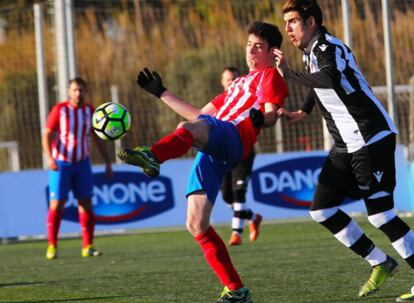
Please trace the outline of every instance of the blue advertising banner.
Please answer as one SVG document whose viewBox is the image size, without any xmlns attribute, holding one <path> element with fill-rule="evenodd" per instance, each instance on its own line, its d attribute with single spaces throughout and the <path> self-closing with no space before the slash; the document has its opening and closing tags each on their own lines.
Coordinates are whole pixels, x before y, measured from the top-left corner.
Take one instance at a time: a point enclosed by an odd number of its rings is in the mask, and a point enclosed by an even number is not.
<svg viewBox="0 0 414 303">
<path fill-rule="evenodd" d="M 110 180 L 106 178 L 104 173 L 94 173 L 94 196 L 92 201 L 95 215 L 95 220 L 96 224 L 116 224 L 137 221 L 158 215 L 174 207 L 174 199 L 171 178 L 161 177 L 154 179 L 150 179 L 143 174 L 135 172 L 129 172 L 117 171 Z M 63 220 L 78 222 L 78 212 L 77 203 L 71 191 L 69 197 L 63 216 Z M 48 201 L 48 189 L 45 196 Z"/>
<path fill-rule="evenodd" d="M 161 176 L 152 179 L 147 177 L 135 167 L 127 165 L 114 165 L 114 177 L 109 180 L 104 176 L 104 166 L 93 166 L 94 188 L 93 206 L 96 217 L 96 231 L 106 231 L 177 226 L 185 227 L 187 203 L 185 193 L 187 179 L 192 163 L 192 159 L 168 161 L 161 166 Z M 322 150 L 312 152 L 298 152 L 275 154 L 258 154 L 255 161 L 251 180 L 247 194 L 248 207 L 263 215 L 265 220 L 298 217 L 309 217 L 308 213 L 320 171 L 327 153 Z M 34 170 L 15 173 L 0 173 L 0 237 L 13 237 L 45 235 L 48 203 L 48 170 Z M 402 211 L 414 211 L 414 166 L 404 159 L 402 146 L 398 146 L 396 156 L 397 187 L 394 193 L 396 209 Z M 80 229 L 78 221 L 77 202 L 71 192 L 65 207 L 60 233 L 78 233 Z M 232 211 L 222 200 L 220 193 L 214 206 L 211 222 L 231 224 Z M 363 201 L 347 200 L 340 208 L 349 213 L 366 212 Z"/>
<path fill-rule="evenodd" d="M 253 195 L 256 202 L 278 207 L 294 209 L 309 209 L 318 180 L 321 169 L 326 158 L 326 155 L 310 155 L 307 153 L 299 157 L 293 159 L 281 160 L 254 170 L 251 181 L 253 190 Z M 343 204 L 354 202 L 356 201 L 348 198 Z"/>
</svg>

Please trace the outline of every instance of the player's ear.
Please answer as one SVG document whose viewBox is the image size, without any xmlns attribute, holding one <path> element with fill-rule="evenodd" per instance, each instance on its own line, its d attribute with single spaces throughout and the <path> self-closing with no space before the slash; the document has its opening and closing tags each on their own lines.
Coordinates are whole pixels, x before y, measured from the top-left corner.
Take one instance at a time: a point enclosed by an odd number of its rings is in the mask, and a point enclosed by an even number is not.
<svg viewBox="0 0 414 303">
<path fill-rule="evenodd" d="M 314 16 L 310 16 L 305 20 L 305 24 L 309 27 L 312 27 L 316 25 L 316 21 Z"/>
</svg>

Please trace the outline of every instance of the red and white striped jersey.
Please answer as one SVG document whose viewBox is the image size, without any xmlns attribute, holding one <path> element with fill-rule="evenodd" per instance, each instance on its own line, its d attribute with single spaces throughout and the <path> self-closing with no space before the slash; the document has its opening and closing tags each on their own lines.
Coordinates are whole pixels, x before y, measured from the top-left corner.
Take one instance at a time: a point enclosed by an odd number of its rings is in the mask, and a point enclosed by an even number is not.
<svg viewBox="0 0 414 303">
<path fill-rule="evenodd" d="M 46 128 L 57 132 L 57 136 L 55 140 L 52 144 L 52 157 L 56 160 L 62 160 L 68 162 L 76 162 L 87 158 L 90 154 L 90 140 L 92 115 L 95 109 L 91 104 L 84 104 L 80 106 L 74 106 L 68 101 L 64 101 L 54 106 L 48 116 L 46 124 Z"/>
<path fill-rule="evenodd" d="M 240 133 L 246 157 L 256 141 L 259 130 L 254 128 L 249 117 L 249 112 L 252 107 L 264 111 L 264 103 L 273 103 L 283 108 L 284 100 L 288 94 L 288 89 L 283 79 L 274 67 L 267 67 L 257 71 L 253 71 L 246 75 L 235 79 L 227 90 L 212 100 L 211 102 L 218 111 L 215 115 L 216 118 L 224 121 L 228 121 L 236 125 Z"/>
</svg>

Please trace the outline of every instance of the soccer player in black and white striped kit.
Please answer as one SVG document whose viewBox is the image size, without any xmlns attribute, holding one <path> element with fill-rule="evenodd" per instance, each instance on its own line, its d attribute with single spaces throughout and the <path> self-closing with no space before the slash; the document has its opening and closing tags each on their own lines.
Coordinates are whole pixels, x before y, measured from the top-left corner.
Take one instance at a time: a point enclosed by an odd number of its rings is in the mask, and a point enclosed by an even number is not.
<svg viewBox="0 0 414 303">
<path fill-rule="evenodd" d="M 397 131 L 396 126 L 372 91 L 357 65 L 351 50 L 342 42 L 327 32 L 323 24 L 322 12 L 316 0 L 288 0 L 283 7 L 285 29 L 293 45 L 302 50 L 307 72 L 296 72 L 290 69 L 281 50 L 274 50 L 276 66 L 286 80 L 310 88 L 308 96 L 300 109 L 294 112 L 290 112 L 283 109 L 279 110 L 279 115 L 288 117 L 291 123 L 297 122 L 309 115 L 315 103 L 320 110 L 334 142 L 322 169 L 310 212 L 311 217 L 326 228 L 342 243 L 371 264 L 371 274 L 368 280 L 359 290 L 359 296 L 363 297 L 372 294 L 393 274 L 398 264 L 393 258 L 387 255 L 370 240 L 354 220 L 339 208 L 346 197 L 362 198 L 365 202 L 369 222 L 384 233 L 388 237 L 397 253 L 414 269 L 414 234 L 407 224 L 401 220 L 394 210 L 393 192 L 395 187 L 395 161 L 394 157 Z M 414 294 L 409 293 L 396 298 L 397 302 L 414 301 Z"/>
</svg>

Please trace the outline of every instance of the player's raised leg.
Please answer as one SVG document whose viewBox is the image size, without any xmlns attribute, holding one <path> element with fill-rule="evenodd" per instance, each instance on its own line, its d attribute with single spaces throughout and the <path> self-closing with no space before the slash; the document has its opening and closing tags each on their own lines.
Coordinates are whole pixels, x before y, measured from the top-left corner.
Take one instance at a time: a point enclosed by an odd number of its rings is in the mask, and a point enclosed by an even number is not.
<svg viewBox="0 0 414 303">
<path fill-rule="evenodd" d="M 197 144 L 197 139 L 201 136 L 204 141 L 201 145 L 201 147 L 207 142 L 209 126 L 201 119 L 193 121 L 188 121 L 180 123 L 174 132 L 162 138 L 151 147 L 136 147 L 133 149 L 126 148 L 116 154 L 121 160 L 129 164 L 141 167 L 144 173 L 150 177 L 157 177 L 160 172 L 160 164 L 170 159 L 179 157 L 183 155 L 195 144 Z"/>
</svg>

